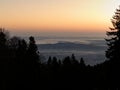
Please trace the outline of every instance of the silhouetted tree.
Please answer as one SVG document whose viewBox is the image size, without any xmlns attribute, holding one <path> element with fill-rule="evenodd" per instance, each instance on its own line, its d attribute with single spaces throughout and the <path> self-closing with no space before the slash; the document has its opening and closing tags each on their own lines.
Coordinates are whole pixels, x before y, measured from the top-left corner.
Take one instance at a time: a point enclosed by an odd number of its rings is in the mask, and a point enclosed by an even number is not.
<svg viewBox="0 0 120 90">
<path fill-rule="evenodd" d="M 10 85 L 11 85 L 11 88 L 12 86 L 11 84 L 12 82 L 11 83 L 7 82 L 10 80 L 11 77 L 13 82 L 14 80 L 14 79 L 10 76 L 14 74 L 9 75 L 11 74 L 9 73 L 12 73 L 10 69 L 13 65 L 11 64 L 12 58 L 11 59 L 12 55 L 12 54 L 9 48 L 7 43 L 9 39 L 8 33 L 4 28 L 0 28 L 0 71 L 1 75 L 0 80 L 0 84 L 2 81 L 2 86 L 5 90 L 9 84 Z"/>
<path fill-rule="evenodd" d="M 116 10 L 115 14 L 111 20 L 111 21 L 113 25 L 113 27 L 109 29 L 112 31 L 109 31 L 106 33 L 108 37 L 108 39 L 106 39 L 108 47 L 107 51 L 106 52 L 106 56 L 109 61 L 105 63 L 104 64 L 104 70 L 103 70 L 108 76 L 107 78 L 109 82 L 112 82 L 109 84 L 113 84 L 113 86 L 116 82 L 116 86 L 117 85 L 116 81 L 117 83 L 120 79 L 119 69 L 120 67 L 120 7 L 117 9 Z M 115 83 L 112 83 L 113 82 Z"/>
<path fill-rule="evenodd" d="M 50 64 L 51 66 L 52 59 L 50 55 L 47 62 L 48 67 Z"/>
<path fill-rule="evenodd" d="M 39 83 L 37 83 L 39 79 L 40 66 L 39 61 L 39 54 L 37 53 L 38 49 L 37 51 L 37 46 L 35 42 L 34 37 L 30 36 L 32 37 L 29 37 L 29 42 L 27 50 L 25 56 L 26 54 L 25 59 L 23 66 L 24 64 L 24 78 L 23 76 L 24 80 L 24 83 L 27 89 L 28 88 L 35 88 L 35 86 Z M 24 41 L 21 42 L 22 45 L 18 48 L 20 49 L 22 46 L 24 50 L 25 48 L 26 50 L 26 45 Z"/>
<path fill-rule="evenodd" d="M 39 61 L 38 49 L 34 39 L 35 38 L 31 36 L 30 38 L 29 36 L 29 40 L 28 53 L 28 57 L 32 62 L 36 61 L 34 62 L 38 61 L 37 62 Z"/>
<path fill-rule="evenodd" d="M 9 47 L 13 49 L 17 49 L 19 45 L 19 41 L 22 40 L 18 37 L 14 36 L 15 37 L 10 38 L 8 42 Z"/>
<path fill-rule="evenodd" d="M 6 74 L 4 73 L 6 69 L 5 67 L 6 65 L 5 66 L 6 62 L 5 60 L 6 54 L 6 43 L 7 39 L 6 38 L 6 34 L 4 33 L 4 29 L 2 28 L 0 28 L 0 71 L 1 75 L 0 80 L 0 86 L 1 84 L 0 89 L 6 88 L 5 85 L 5 80 L 6 82 L 4 75 Z"/>
<path fill-rule="evenodd" d="M 107 39 L 106 39 L 108 47 L 108 50 L 106 52 L 106 56 L 108 59 L 109 60 L 113 60 L 118 62 L 119 60 L 120 62 L 120 6 L 118 10 L 117 8 L 115 14 L 111 20 L 111 21 L 113 25 L 113 27 L 109 29 L 112 31 L 108 31 L 107 34 L 109 38 Z"/>
<path fill-rule="evenodd" d="M 73 53 L 71 57 L 72 60 L 76 60 L 75 55 Z"/>
<path fill-rule="evenodd" d="M 82 57 L 80 60 L 80 65 L 83 69 L 85 67 L 85 63 Z"/>
<path fill-rule="evenodd" d="M 1 50 L 4 46 L 5 47 L 7 39 L 6 36 L 5 32 L 3 28 L 0 28 L 0 48 Z"/>
<path fill-rule="evenodd" d="M 78 62 L 74 54 L 72 54 L 71 58 L 71 62 L 73 65 L 77 65 L 78 63 Z"/>
<path fill-rule="evenodd" d="M 61 60 L 58 60 L 59 67 L 61 64 Z"/>
<path fill-rule="evenodd" d="M 53 57 L 52 64 L 51 62 L 53 71 L 57 71 L 59 67 L 59 65 L 56 57 Z"/>
<path fill-rule="evenodd" d="M 0 28 L 0 57 L 5 57 L 3 58 L 7 57 L 4 55 L 8 52 L 5 50 L 8 50 L 7 42 L 8 40 L 7 32 L 3 29 L 5 28 Z"/>
<path fill-rule="evenodd" d="M 63 65 L 68 66 L 66 65 L 70 66 L 71 64 L 71 59 L 68 55 L 67 57 L 65 57 L 63 61 Z"/>
<path fill-rule="evenodd" d="M 36 66 L 35 63 L 36 65 L 39 61 L 39 55 L 37 46 L 35 42 L 34 37 L 30 36 L 32 37 L 29 37 L 29 43 L 27 52 L 28 54 L 28 58 L 30 63 Z"/>
</svg>

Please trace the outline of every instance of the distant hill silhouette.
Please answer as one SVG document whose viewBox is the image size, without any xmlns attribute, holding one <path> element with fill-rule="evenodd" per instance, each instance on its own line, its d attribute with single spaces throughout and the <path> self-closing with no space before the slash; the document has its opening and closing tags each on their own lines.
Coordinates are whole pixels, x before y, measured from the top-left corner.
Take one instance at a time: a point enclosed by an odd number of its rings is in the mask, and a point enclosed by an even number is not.
<svg viewBox="0 0 120 90">
<path fill-rule="evenodd" d="M 38 44 L 38 47 L 41 49 L 57 49 L 70 50 L 87 50 L 85 51 L 94 50 L 101 50 L 106 48 L 106 46 L 99 46 L 91 44 L 85 44 L 70 42 L 59 42 L 55 44 Z"/>
</svg>

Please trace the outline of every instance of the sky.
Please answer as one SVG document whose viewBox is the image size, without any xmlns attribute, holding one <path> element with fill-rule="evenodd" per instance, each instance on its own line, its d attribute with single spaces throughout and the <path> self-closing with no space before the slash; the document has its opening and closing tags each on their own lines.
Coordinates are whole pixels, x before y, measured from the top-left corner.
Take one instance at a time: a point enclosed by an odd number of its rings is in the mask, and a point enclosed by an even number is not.
<svg viewBox="0 0 120 90">
<path fill-rule="evenodd" d="M 71 34 L 69 33 L 71 35 L 76 32 L 92 33 L 105 33 L 108 29 L 109 31 L 108 27 L 112 26 L 110 20 L 114 14 L 115 10 L 120 4 L 120 0 L 0 0 L 0 27 L 4 27 L 5 28 L 11 32 L 18 34 L 23 33 L 28 34 L 28 31 L 30 34 L 37 33 L 35 34 L 41 33 L 41 35 L 45 33 L 49 35 L 51 33 L 57 34 L 55 33 L 57 33 L 62 35 L 66 33 L 71 32 Z"/>
</svg>

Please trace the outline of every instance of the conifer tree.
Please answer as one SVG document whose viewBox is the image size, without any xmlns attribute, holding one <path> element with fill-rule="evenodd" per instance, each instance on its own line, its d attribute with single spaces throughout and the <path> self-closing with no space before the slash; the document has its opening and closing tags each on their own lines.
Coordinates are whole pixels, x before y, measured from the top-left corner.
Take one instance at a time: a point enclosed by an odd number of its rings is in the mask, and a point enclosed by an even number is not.
<svg viewBox="0 0 120 90">
<path fill-rule="evenodd" d="M 6 47 L 7 45 L 6 44 L 8 37 L 8 33 L 4 28 L 0 28 L 0 49 L 2 49 Z"/>
<path fill-rule="evenodd" d="M 28 50 L 29 58 L 30 59 L 34 61 L 37 60 L 35 61 L 39 61 L 38 49 L 34 39 L 35 38 L 31 36 L 30 38 L 29 36 L 29 41 L 30 39 L 29 44 Z"/>
<path fill-rule="evenodd" d="M 114 62 L 118 62 L 120 58 L 120 6 L 118 10 L 117 8 L 116 11 L 114 15 L 111 20 L 113 27 L 109 29 L 111 30 L 106 33 L 108 37 L 106 40 L 107 42 L 108 48 L 106 52 L 106 56 L 108 60 L 113 60 Z"/>
</svg>

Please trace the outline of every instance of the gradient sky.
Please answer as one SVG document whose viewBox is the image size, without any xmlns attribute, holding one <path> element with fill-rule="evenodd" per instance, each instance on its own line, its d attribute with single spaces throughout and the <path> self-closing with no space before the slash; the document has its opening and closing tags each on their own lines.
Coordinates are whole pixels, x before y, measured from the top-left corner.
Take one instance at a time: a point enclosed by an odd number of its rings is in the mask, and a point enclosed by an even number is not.
<svg viewBox="0 0 120 90">
<path fill-rule="evenodd" d="M 119 3 L 120 5 L 120 0 L 0 0 L 0 27 L 5 27 L 5 28 L 14 32 L 58 32 L 106 32 L 106 31 L 111 24 L 110 20 L 114 14 L 116 8 L 118 8 Z"/>
</svg>

